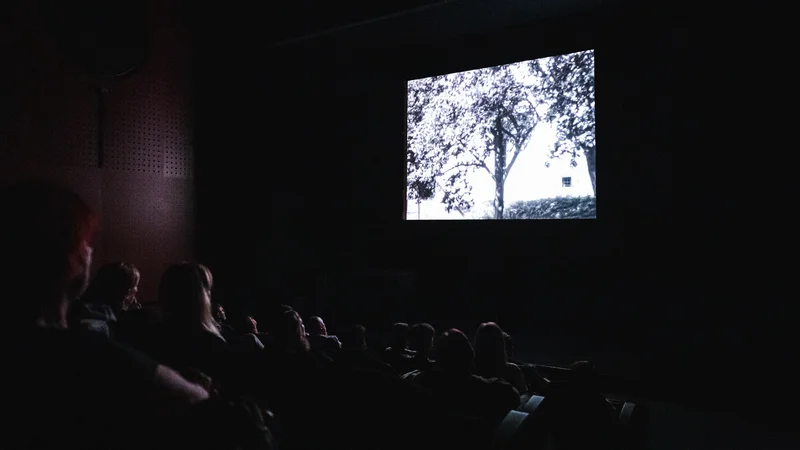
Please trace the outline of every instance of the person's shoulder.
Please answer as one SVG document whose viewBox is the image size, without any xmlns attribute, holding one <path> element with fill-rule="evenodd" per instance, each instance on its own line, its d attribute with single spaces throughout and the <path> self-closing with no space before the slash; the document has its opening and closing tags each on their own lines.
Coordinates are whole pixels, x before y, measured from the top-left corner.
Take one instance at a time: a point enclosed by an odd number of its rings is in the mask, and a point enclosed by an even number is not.
<svg viewBox="0 0 800 450">
<path fill-rule="evenodd" d="M 418 377 L 423 376 L 421 375 L 425 372 L 419 369 L 415 369 L 402 375 L 401 377 L 406 380 L 411 381 L 416 381 Z"/>
<path fill-rule="evenodd" d="M 474 382 L 486 385 L 492 385 L 498 382 L 503 383 L 505 381 L 498 378 L 481 376 L 483 375 L 472 374 L 470 379 Z"/>
<path fill-rule="evenodd" d="M 411 372 L 404 377 L 408 376 L 407 380 L 414 382 L 420 385 L 425 387 L 429 387 L 434 386 L 440 383 L 445 377 L 441 371 L 437 370 L 428 370 L 424 371 L 416 370 Z"/>
<path fill-rule="evenodd" d="M 213 350 L 223 350 L 227 346 L 228 340 L 220 334 L 217 334 L 207 330 L 197 330 L 191 335 L 191 339 L 198 344 L 207 347 L 209 347 Z"/>
<path fill-rule="evenodd" d="M 247 334 L 248 338 L 252 341 L 254 345 L 263 350 L 264 349 L 264 345 L 260 338 L 254 334 Z"/>
<path fill-rule="evenodd" d="M 335 336 L 329 335 L 331 336 L 324 336 L 324 340 L 325 344 L 331 348 L 333 348 L 337 349 L 341 348 L 341 343 L 338 338 L 339 337 Z"/>
<path fill-rule="evenodd" d="M 492 389 L 498 392 L 516 392 L 516 388 L 510 383 L 504 379 L 500 378 L 494 378 L 476 377 L 481 379 L 483 383 Z"/>
<path fill-rule="evenodd" d="M 522 371 L 521 367 L 517 364 L 512 362 L 508 362 L 507 365 L 508 370 L 516 372 L 522 373 Z"/>
<path fill-rule="evenodd" d="M 504 370 L 505 376 L 516 379 L 525 376 L 522 370 L 517 364 L 509 362 L 506 365 Z"/>
<path fill-rule="evenodd" d="M 519 387 L 525 384 L 525 377 L 524 373 L 521 368 L 517 365 L 513 363 L 508 363 L 506 367 L 507 373 L 507 378 L 512 381 L 515 387 Z"/>
<path fill-rule="evenodd" d="M 222 337 L 226 338 L 227 339 L 234 337 L 237 335 L 236 330 L 232 327 L 226 324 L 220 324 L 219 327 L 219 331 Z"/>
</svg>

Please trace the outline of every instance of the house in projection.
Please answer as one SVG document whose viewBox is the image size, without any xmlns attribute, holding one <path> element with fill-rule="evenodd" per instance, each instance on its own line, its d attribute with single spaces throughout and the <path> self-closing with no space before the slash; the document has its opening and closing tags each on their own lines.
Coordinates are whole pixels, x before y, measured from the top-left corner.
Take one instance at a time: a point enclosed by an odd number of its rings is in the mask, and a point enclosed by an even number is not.
<svg viewBox="0 0 800 450">
<path fill-rule="evenodd" d="M 559 197 L 582 196 L 593 195 L 593 191 L 590 178 L 584 160 L 578 160 L 574 168 L 569 160 L 553 160 L 547 165 L 547 169 L 538 174 L 542 179 L 541 187 L 543 197 Z"/>
</svg>

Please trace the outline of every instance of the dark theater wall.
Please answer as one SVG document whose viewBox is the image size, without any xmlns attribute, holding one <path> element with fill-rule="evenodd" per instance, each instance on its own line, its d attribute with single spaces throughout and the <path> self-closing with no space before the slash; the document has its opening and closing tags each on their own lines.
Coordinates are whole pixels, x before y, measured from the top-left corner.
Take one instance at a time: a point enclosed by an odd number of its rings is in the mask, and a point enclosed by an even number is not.
<svg viewBox="0 0 800 450">
<path fill-rule="evenodd" d="M 190 259 L 194 253 L 194 197 L 192 157 L 193 117 L 187 37 L 164 2 L 130 2 L 137 7 L 147 8 L 147 22 L 139 24 L 146 29 L 149 43 L 145 62 L 135 73 L 110 83 L 105 105 L 105 157 L 102 169 L 97 163 L 98 107 L 95 85 L 86 72 L 76 67 L 57 46 L 44 17 L 45 2 L 24 2 L 17 7 L 12 21 L 3 24 L 1 45 L 3 57 L 0 86 L 3 93 L 0 145 L 0 176 L 7 178 L 31 177 L 49 179 L 68 186 L 80 193 L 100 215 L 100 230 L 95 243 L 95 268 L 107 261 L 124 260 L 134 263 L 142 273 L 139 298 L 143 302 L 155 299 L 158 279 L 166 265 L 177 260 Z M 90 2 L 74 2 L 68 11 L 80 15 L 79 6 Z"/>
<path fill-rule="evenodd" d="M 443 326 L 461 325 L 471 332 L 480 320 L 496 319 L 514 335 L 530 337 L 534 342 L 565 340 L 578 350 L 560 355 L 547 348 L 557 363 L 582 355 L 617 354 L 606 369 L 639 376 L 643 339 L 654 339 L 652 302 L 642 300 L 645 283 L 659 282 L 666 259 L 656 251 L 665 242 L 648 239 L 669 227 L 671 169 L 668 142 L 652 124 L 672 120 L 653 97 L 673 89 L 657 75 L 675 59 L 672 49 L 682 44 L 668 26 L 646 31 L 651 21 L 638 26 L 613 15 L 585 15 L 452 40 L 401 42 L 354 32 L 267 51 L 244 34 L 203 36 L 197 50 L 198 120 L 198 225 L 200 258 L 212 264 L 221 286 L 233 303 L 245 303 L 257 310 L 270 301 L 297 302 L 309 313 L 322 313 L 380 328 L 396 320 L 428 320 Z M 596 47 L 597 52 L 598 139 L 600 148 L 599 217 L 597 221 L 474 222 L 403 222 L 406 79 Z M 625 27 L 640 38 L 634 43 L 626 34 L 610 32 Z M 320 277 L 328 279 L 324 289 L 316 287 Z M 531 47 L 508 44 L 528 41 Z"/>
<path fill-rule="evenodd" d="M 753 233 L 738 204 L 753 184 L 741 185 L 726 178 L 743 173 L 742 159 L 718 157 L 717 149 L 739 148 L 743 135 L 724 133 L 712 118 L 738 110 L 713 96 L 720 88 L 717 60 L 730 56 L 705 40 L 703 19 L 686 20 L 691 11 L 677 4 L 675 10 L 612 11 L 530 20 L 526 27 L 498 26 L 469 35 L 423 36 L 424 21 L 438 23 L 434 13 L 391 24 L 384 23 L 276 49 L 259 39 L 259 18 L 232 12 L 228 19 L 207 21 L 195 49 L 197 97 L 198 256 L 212 266 L 228 301 L 262 313 L 269 302 L 293 303 L 306 315 L 317 313 L 339 321 L 359 321 L 375 332 L 397 320 L 428 320 L 438 327 L 460 326 L 470 333 L 480 320 L 495 319 L 525 343 L 536 362 L 565 363 L 577 357 L 592 357 L 602 370 L 638 378 L 664 398 L 747 411 L 730 393 L 756 381 L 771 392 L 758 401 L 784 394 L 771 379 L 791 380 L 790 372 L 739 370 L 739 364 L 768 364 L 788 369 L 792 356 L 787 331 L 792 330 L 787 270 L 765 253 L 784 244 L 760 245 L 761 239 L 778 239 L 779 233 Z M 590 221 L 420 223 L 403 221 L 405 79 L 537 57 L 594 46 L 597 53 L 598 220 Z M 464 17 L 450 10 L 440 28 L 457 28 Z M 204 33 L 210 23 L 228 23 L 224 33 Z M 746 145 L 759 149 L 761 134 Z"/>
</svg>

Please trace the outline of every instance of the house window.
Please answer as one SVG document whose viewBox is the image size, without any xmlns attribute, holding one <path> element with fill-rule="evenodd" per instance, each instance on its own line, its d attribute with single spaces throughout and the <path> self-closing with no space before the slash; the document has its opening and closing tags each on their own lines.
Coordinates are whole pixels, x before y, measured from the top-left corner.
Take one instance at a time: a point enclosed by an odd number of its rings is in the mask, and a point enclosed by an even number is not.
<svg viewBox="0 0 800 450">
<path fill-rule="evenodd" d="M 562 177 L 562 187 L 567 187 L 565 188 L 571 187 L 571 177 Z"/>
</svg>

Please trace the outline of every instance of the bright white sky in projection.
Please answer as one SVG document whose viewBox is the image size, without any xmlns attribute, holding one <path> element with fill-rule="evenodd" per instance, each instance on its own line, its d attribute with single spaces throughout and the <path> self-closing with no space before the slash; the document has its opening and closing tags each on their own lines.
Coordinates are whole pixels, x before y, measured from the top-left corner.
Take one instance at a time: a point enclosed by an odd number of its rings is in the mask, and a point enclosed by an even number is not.
<svg viewBox="0 0 800 450">
<path fill-rule="evenodd" d="M 585 158 L 581 155 L 576 159 L 577 167 L 571 167 L 569 157 L 550 158 L 550 152 L 556 142 L 556 134 L 553 126 L 543 122 L 535 128 L 526 148 L 521 152 L 506 180 L 504 202 L 506 206 L 518 201 L 536 200 L 547 198 L 571 196 L 594 196 L 593 190 Z M 488 219 L 492 214 L 492 203 L 494 198 L 495 184 L 491 177 L 486 171 L 478 169 L 471 173 L 469 179 L 475 204 L 472 210 L 462 215 L 456 211 L 447 213 L 442 202 L 442 191 L 438 187 L 435 198 L 418 203 L 408 200 L 406 219 L 411 220 L 465 220 Z M 562 187 L 562 177 L 571 177 L 571 187 Z M 530 75 L 522 83 L 532 83 L 536 80 Z M 543 105 L 537 109 L 543 114 L 547 108 Z M 463 162 L 469 162 L 471 157 L 464 155 Z M 492 168 L 493 163 L 491 159 L 485 162 Z M 526 61 L 512 65 L 528 64 Z M 550 167 L 545 165 L 550 161 Z"/>
</svg>

